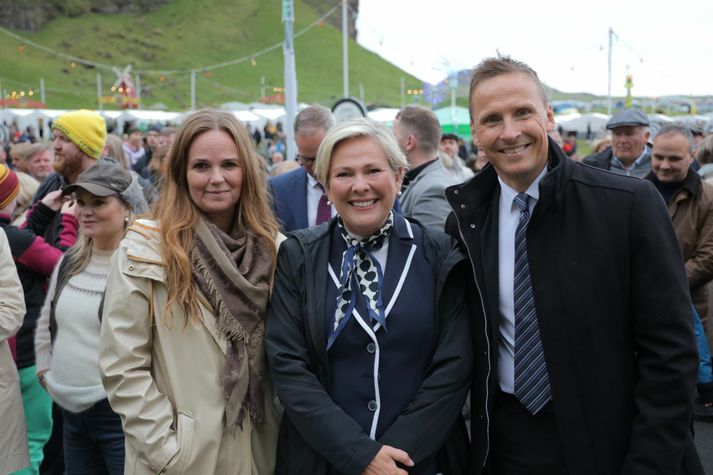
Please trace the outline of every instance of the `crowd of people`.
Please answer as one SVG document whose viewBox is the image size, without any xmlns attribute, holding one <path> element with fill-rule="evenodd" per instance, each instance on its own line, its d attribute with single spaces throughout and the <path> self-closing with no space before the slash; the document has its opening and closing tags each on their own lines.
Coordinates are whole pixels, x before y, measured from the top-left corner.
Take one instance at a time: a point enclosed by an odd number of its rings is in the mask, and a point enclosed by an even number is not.
<svg viewBox="0 0 713 475">
<path fill-rule="evenodd" d="M 471 151 L 456 134 L 444 134 L 432 110 L 410 104 L 399 112 L 391 129 L 364 117 L 337 123 L 330 110 L 314 104 L 298 112 L 293 123 L 297 157 L 285 157 L 285 135 L 278 125 L 252 130 L 228 112 L 207 109 L 192 113 L 177 127 L 127 128 L 123 136 L 108 132 L 104 118 L 88 110 L 69 111 L 52 122 L 50 144 L 16 134 L 8 155 L 0 151 L 0 469 L 0 474 L 366 474 L 704 474 L 694 443 L 693 418 L 713 422 L 713 304 L 713 137 L 673 123 L 650 135 L 648 116 L 635 109 L 620 110 L 606 124 L 611 135 L 579 162 L 575 137 L 559 137 L 543 84 L 530 66 L 506 56 L 483 59 L 473 70 L 469 98 L 474 143 Z"/>
</svg>

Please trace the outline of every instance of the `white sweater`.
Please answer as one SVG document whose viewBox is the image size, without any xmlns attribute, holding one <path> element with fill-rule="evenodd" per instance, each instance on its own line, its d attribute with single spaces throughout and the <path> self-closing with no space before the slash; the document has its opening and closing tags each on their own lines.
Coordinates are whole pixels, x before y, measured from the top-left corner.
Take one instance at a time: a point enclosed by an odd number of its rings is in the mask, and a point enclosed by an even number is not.
<svg viewBox="0 0 713 475">
<path fill-rule="evenodd" d="M 49 304 L 54 293 L 57 279 L 56 270 L 52 277 L 47 300 L 38 324 L 36 338 L 37 370 L 50 369 L 46 374 L 47 389 L 52 397 L 61 407 L 72 412 L 80 412 L 89 408 L 95 403 L 105 398 L 106 394 L 102 385 L 98 361 L 101 323 L 98 316 L 98 311 L 103 291 L 106 287 L 109 264 L 114 251 L 103 251 L 94 249 L 89 264 L 81 273 L 71 277 L 63 289 L 55 308 L 57 332 L 54 344 L 50 344 L 49 325 Z"/>
</svg>

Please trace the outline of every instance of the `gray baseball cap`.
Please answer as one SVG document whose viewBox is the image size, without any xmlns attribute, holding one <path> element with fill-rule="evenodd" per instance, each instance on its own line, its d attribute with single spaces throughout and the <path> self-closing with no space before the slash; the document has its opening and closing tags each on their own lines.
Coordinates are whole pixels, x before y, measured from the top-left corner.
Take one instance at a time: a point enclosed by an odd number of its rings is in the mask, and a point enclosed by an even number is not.
<svg viewBox="0 0 713 475">
<path fill-rule="evenodd" d="M 132 180 L 130 173 L 117 164 L 100 162 L 80 174 L 75 183 L 67 186 L 63 190 L 64 195 L 70 194 L 81 188 L 96 196 L 104 197 L 115 195 L 119 195 L 127 190 Z"/>
<path fill-rule="evenodd" d="M 610 130 L 615 128 L 627 126 L 649 126 L 650 124 L 648 117 L 645 113 L 638 109 L 625 109 L 612 116 L 607 123 L 606 129 Z"/>
</svg>

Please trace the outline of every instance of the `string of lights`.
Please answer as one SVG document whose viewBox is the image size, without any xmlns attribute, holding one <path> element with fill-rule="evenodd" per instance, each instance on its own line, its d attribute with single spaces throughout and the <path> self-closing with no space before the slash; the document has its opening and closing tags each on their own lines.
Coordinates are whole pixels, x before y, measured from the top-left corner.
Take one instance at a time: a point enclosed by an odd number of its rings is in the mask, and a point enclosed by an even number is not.
<svg viewBox="0 0 713 475">
<path fill-rule="evenodd" d="M 206 66 L 200 66 L 191 68 L 169 69 L 135 69 L 134 72 L 138 74 L 159 74 L 163 76 L 189 74 L 195 72 L 204 72 L 235 65 L 249 61 L 254 64 L 257 57 L 269 53 L 282 47 L 283 42 L 281 41 L 270 46 L 248 55 L 238 58 Z M 0 32 L 21 42 L 20 48 L 24 48 L 25 45 L 31 46 L 47 53 L 57 56 L 73 63 L 78 63 L 87 66 L 110 71 L 115 71 L 116 66 L 89 60 L 84 58 L 62 52 L 35 42 L 27 38 L 17 34 L 5 28 L 0 27 Z M 295 33 L 293 37 L 297 38 L 307 33 L 316 27 L 322 25 L 324 21 L 336 12 L 340 5 L 336 5 L 329 10 L 306 27 Z"/>
</svg>

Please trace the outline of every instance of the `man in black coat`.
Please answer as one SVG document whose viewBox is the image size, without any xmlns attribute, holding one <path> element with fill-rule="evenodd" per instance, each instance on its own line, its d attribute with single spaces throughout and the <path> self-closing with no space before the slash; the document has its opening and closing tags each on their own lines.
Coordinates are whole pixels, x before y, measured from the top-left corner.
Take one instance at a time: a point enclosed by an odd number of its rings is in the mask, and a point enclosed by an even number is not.
<svg viewBox="0 0 713 475">
<path fill-rule="evenodd" d="M 608 173 L 570 161 L 546 134 L 554 128 L 553 113 L 537 74 L 526 64 L 504 57 L 486 59 L 475 68 L 470 88 L 471 127 L 491 164 L 469 183 L 449 188 L 446 193 L 453 210 L 446 224 L 447 231 L 458 239 L 472 262 L 472 324 L 476 357 L 472 389 L 472 474 L 677 474 L 685 454 L 695 456 L 690 430 L 697 361 L 686 275 L 675 235 L 662 200 L 649 182 Z"/>
</svg>

